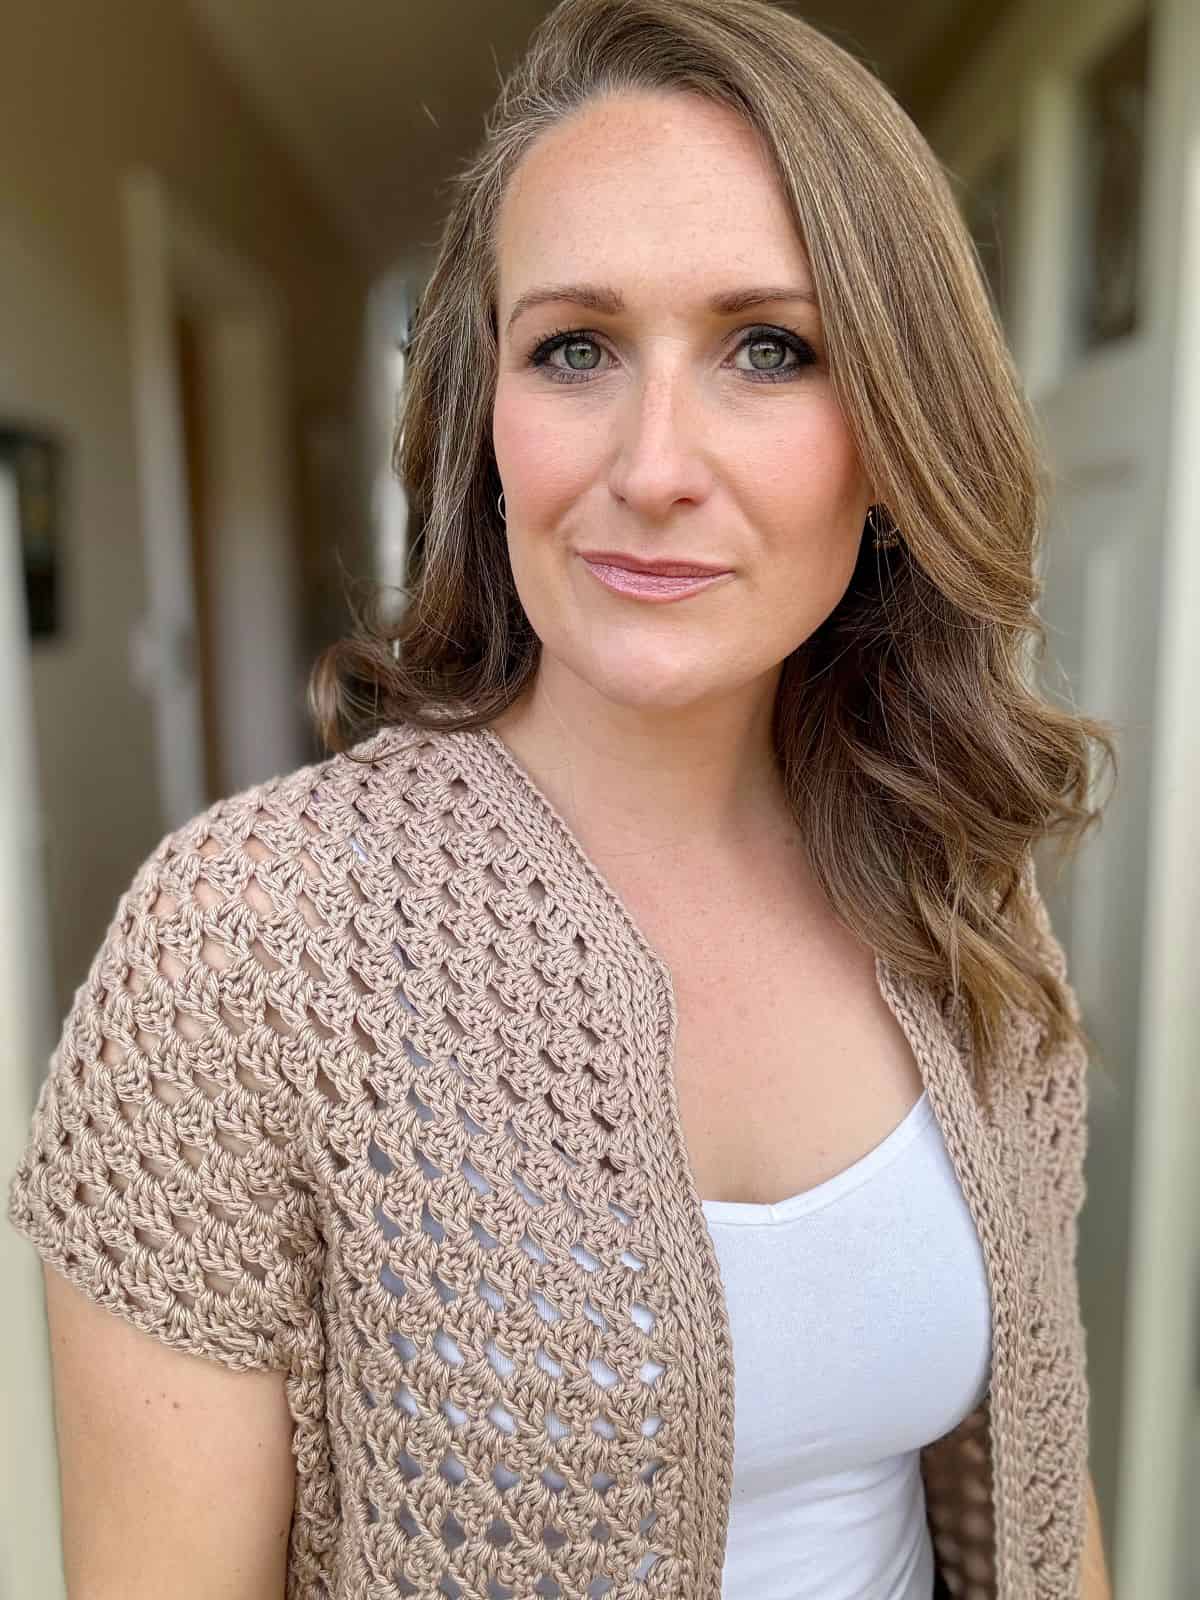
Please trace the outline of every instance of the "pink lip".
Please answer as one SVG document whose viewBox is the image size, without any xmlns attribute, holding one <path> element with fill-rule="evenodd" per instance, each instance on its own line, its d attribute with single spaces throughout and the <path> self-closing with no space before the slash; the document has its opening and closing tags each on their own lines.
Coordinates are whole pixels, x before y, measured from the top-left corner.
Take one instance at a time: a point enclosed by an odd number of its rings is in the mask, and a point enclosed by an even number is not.
<svg viewBox="0 0 1200 1600">
<path fill-rule="evenodd" d="M 696 577 L 722 574 L 729 569 L 717 568 L 714 564 L 667 558 L 646 559 L 614 550 L 586 550 L 579 553 L 586 561 L 623 569 L 634 572 L 674 577 Z"/>
<path fill-rule="evenodd" d="M 680 575 L 631 569 L 584 556 L 585 564 L 597 579 L 612 591 L 650 601 L 667 602 L 683 598 L 707 588 L 729 574 L 725 571 L 707 572 Z"/>
</svg>

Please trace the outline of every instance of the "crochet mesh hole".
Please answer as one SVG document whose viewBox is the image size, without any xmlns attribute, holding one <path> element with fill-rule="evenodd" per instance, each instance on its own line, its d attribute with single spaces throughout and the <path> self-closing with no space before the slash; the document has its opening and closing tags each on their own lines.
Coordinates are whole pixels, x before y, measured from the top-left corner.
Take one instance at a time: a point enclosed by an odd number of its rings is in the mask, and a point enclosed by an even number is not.
<svg viewBox="0 0 1200 1600">
<path fill-rule="evenodd" d="M 456 1367 L 462 1366 L 465 1358 L 459 1346 L 447 1333 L 443 1327 L 439 1327 L 435 1332 L 433 1341 L 434 1347 L 443 1360 L 449 1365 Z"/>
<path fill-rule="evenodd" d="M 404 1282 L 385 1264 L 380 1271 L 379 1277 L 380 1281 L 390 1294 L 398 1298 L 406 1294 L 407 1290 Z"/>
<path fill-rule="evenodd" d="M 410 1088 L 406 1097 L 407 1104 L 413 1109 L 420 1120 L 425 1121 L 430 1121 L 434 1119 L 435 1113 L 418 1095 L 415 1089 Z"/>
<path fill-rule="evenodd" d="M 487 1196 L 493 1192 L 491 1184 L 477 1170 L 469 1161 L 464 1160 L 461 1164 L 460 1170 L 475 1190 L 482 1195 Z"/>
<path fill-rule="evenodd" d="M 511 1435 L 516 1432 L 516 1424 L 512 1414 L 497 1402 L 487 1410 L 487 1416 L 501 1432 Z M 547 1418 L 547 1427 L 549 1432 L 550 1419 Z"/>
<path fill-rule="evenodd" d="M 518 1191 L 528 1204 L 536 1208 L 543 1207 L 546 1203 L 544 1198 L 536 1193 L 514 1172 L 513 1181 Z"/>
<path fill-rule="evenodd" d="M 467 1536 L 461 1524 L 453 1513 L 448 1513 L 442 1524 L 441 1537 L 448 1550 L 452 1552 L 465 1542 Z"/>
<path fill-rule="evenodd" d="M 384 1154 L 372 1138 L 366 1147 L 366 1156 L 376 1172 L 384 1174 L 384 1178 L 395 1169 L 395 1164 L 389 1155 Z"/>
<path fill-rule="evenodd" d="M 575 1260 L 589 1272 L 595 1272 L 599 1270 L 601 1265 L 600 1261 L 580 1244 L 576 1243 L 570 1247 L 570 1253 Z"/>
<path fill-rule="evenodd" d="M 655 1319 L 649 1308 L 642 1304 L 635 1302 L 630 1309 L 630 1317 L 642 1331 L 648 1334 L 653 1332 L 655 1324 Z"/>
<path fill-rule="evenodd" d="M 427 1203 L 422 1207 L 421 1224 L 423 1231 L 430 1235 L 436 1242 L 441 1243 L 445 1237 L 445 1231 L 443 1227 L 432 1214 Z"/>
</svg>

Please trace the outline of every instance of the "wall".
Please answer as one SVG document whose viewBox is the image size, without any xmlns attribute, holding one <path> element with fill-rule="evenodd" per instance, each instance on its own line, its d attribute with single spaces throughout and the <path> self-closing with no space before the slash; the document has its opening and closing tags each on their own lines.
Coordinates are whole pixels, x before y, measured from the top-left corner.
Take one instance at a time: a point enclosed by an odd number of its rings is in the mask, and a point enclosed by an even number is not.
<svg viewBox="0 0 1200 1600">
<path fill-rule="evenodd" d="M 130 0 L 99 7 L 90 0 L 28 0 L 6 8 L 4 50 L 0 51 L 0 422 L 24 421 L 60 430 L 68 447 L 61 581 L 64 607 L 62 638 L 37 643 L 33 671 L 41 791 L 44 804 L 54 986 L 59 1013 L 65 1009 L 131 871 L 161 835 L 149 703 L 131 680 L 129 638 L 145 606 L 145 573 L 135 474 L 121 183 L 131 166 L 150 166 L 199 222 L 274 278 L 287 303 L 302 577 L 329 570 L 327 543 L 339 543 L 347 566 L 363 571 L 362 537 L 351 516 L 334 528 L 314 514 L 305 491 L 302 440 L 326 436 L 353 417 L 365 275 L 301 175 L 178 4 Z"/>
</svg>

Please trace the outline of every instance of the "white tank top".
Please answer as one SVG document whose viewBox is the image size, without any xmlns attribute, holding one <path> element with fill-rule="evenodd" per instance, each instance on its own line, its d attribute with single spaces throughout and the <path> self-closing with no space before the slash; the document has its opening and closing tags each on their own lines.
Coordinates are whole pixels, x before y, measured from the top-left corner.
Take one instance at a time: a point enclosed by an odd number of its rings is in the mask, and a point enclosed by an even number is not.
<svg viewBox="0 0 1200 1600">
<path fill-rule="evenodd" d="M 704 1200 L 703 1208 L 718 1258 L 728 1306 L 735 1366 L 735 1439 L 733 1485 L 721 1600 L 931 1600 L 935 1572 L 917 1452 L 960 1422 L 986 1395 L 990 1368 L 990 1305 L 983 1254 L 928 1097 L 924 1092 L 902 1122 L 867 1155 L 825 1183 L 773 1205 Z"/>
</svg>

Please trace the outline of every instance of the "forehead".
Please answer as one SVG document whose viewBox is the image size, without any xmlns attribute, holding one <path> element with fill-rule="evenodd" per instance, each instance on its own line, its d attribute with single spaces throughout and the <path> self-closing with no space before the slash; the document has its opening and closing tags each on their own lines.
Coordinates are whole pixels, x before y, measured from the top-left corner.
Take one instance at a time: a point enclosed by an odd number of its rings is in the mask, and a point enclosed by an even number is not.
<svg viewBox="0 0 1200 1600">
<path fill-rule="evenodd" d="M 748 274 L 755 281 L 808 279 L 806 257 L 778 177 L 758 134 L 730 109 L 692 94 L 626 94 L 593 102 L 540 137 L 510 179 L 498 216 L 496 246 L 501 311 L 534 280 L 569 281 L 580 278 L 614 284 L 628 294 L 660 287 L 704 295 L 713 284 L 725 288 Z"/>
</svg>

